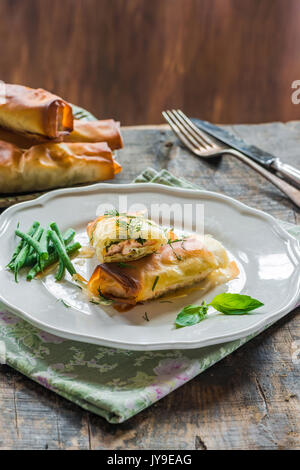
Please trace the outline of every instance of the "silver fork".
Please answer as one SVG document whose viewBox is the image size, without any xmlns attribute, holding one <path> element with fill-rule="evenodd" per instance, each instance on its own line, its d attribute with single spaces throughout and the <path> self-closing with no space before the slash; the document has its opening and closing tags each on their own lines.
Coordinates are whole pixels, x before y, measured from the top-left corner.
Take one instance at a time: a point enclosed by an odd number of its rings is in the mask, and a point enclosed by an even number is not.
<svg viewBox="0 0 300 470">
<path fill-rule="evenodd" d="M 263 176 L 272 183 L 291 199 L 298 208 L 300 208 L 300 191 L 296 188 L 267 170 L 240 152 L 212 139 L 204 132 L 197 127 L 181 110 L 168 110 L 161 113 L 179 139 L 195 154 L 203 158 L 210 158 L 227 154 L 234 156 Z"/>
</svg>

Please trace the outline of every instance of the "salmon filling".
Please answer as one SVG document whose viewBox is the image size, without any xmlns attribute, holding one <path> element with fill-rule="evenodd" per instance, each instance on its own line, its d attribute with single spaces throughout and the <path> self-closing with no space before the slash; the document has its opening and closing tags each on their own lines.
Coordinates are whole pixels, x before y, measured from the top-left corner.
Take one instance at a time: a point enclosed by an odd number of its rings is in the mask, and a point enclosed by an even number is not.
<svg viewBox="0 0 300 470">
<path fill-rule="evenodd" d="M 155 240 L 148 240 L 144 242 L 139 242 L 139 241 L 135 239 L 130 239 L 132 240 L 125 240 L 119 243 L 113 244 L 106 248 L 106 252 L 107 256 L 111 256 L 117 254 L 127 255 L 128 254 L 135 248 L 141 248 L 146 246 L 150 246 L 156 243 Z"/>
</svg>

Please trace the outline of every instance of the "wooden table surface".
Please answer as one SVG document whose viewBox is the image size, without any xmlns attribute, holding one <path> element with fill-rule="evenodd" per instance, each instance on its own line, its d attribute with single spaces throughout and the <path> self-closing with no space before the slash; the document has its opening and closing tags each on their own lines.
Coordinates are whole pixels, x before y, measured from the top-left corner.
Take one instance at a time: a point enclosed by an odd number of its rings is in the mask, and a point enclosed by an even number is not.
<svg viewBox="0 0 300 470">
<path fill-rule="evenodd" d="M 48 89 L 72 103 L 78 103 L 102 119 L 113 117 L 126 125 L 162 122 L 161 110 L 175 107 L 183 109 L 188 115 L 197 115 L 201 109 L 201 117 L 210 121 L 228 123 L 299 119 L 299 107 L 292 102 L 292 83 L 299 78 L 300 0 L 59 0 L 0 0 L 0 61 L 1 81 Z"/>
<path fill-rule="evenodd" d="M 112 425 L 36 384 L 5 365 L 0 366 L 0 449 L 239 449 L 300 449 L 300 403 L 299 399 L 300 359 L 300 317 L 298 308 L 266 331 L 214 366 L 168 396 L 123 424 Z M 129 182 L 148 165 L 158 169 L 165 168 L 198 184 L 205 189 L 219 191 L 288 222 L 300 224 L 300 214 L 278 190 L 251 170 L 231 157 L 226 157 L 216 162 L 202 161 L 182 148 L 167 127 L 124 128 L 125 149 L 120 152 L 118 158 L 123 165 L 123 172 L 115 179 L 121 183 Z M 241 125 L 231 126 L 231 130 L 246 140 L 280 156 L 287 162 L 300 166 L 300 122 L 291 122 L 286 124 L 278 123 L 255 125 Z"/>
</svg>

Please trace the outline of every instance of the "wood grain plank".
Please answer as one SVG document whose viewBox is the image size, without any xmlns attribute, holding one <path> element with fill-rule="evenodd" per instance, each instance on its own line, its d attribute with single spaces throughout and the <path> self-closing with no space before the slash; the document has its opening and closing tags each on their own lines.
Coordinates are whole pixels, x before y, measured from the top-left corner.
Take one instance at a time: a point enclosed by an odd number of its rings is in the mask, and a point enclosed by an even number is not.
<svg viewBox="0 0 300 470">
<path fill-rule="evenodd" d="M 215 122 L 258 122 L 299 119 L 299 107 L 291 103 L 292 81 L 299 79 L 298 57 L 300 6 L 296 0 L 278 0 L 112 0 L 0 0 L 0 67 L 2 80 L 49 89 L 69 100 L 85 107 L 99 117 L 120 119 L 125 124 L 162 122 L 161 110 L 170 107 L 180 107 L 188 114 Z"/>
<path fill-rule="evenodd" d="M 2 365 L 0 369 L 0 449 L 78 449 L 89 449 L 87 417 L 84 413 L 78 413 L 78 407 L 65 400 L 60 399 L 56 394 L 47 392 L 47 390 L 6 366 Z"/>
</svg>

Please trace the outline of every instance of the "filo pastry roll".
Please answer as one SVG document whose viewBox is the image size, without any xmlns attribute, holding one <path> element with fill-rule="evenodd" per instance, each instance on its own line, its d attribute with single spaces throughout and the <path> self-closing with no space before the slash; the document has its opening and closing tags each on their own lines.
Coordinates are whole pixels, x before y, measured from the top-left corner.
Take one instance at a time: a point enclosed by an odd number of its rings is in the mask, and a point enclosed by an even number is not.
<svg viewBox="0 0 300 470">
<path fill-rule="evenodd" d="M 211 236 L 207 235 L 201 238 L 191 237 L 184 240 L 162 246 L 157 253 L 150 255 L 139 260 L 120 265 L 119 263 L 105 263 L 97 266 L 88 283 L 88 289 L 93 296 L 102 295 L 121 304 L 134 305 L 139 302 L 143 302 L 184 287 L 188 287 L 219 271 L 222 276 L 222 283 L 234 278 L 240 273 L 234 262 L 230 262 L 223 246 Z"/>
<path fill-rule="evenodd" d="M 34 89 L 19 85 L 6 84 L 1 88 L 0 97 L 0 126 L 18 133 L 27 134 L 35 134 L 46 137 L 51 139 L 55 139 L 67 134 L 73 130 L 73 116 L 72 107 L 65 101 L 59 97 L 43 89 Z"/>
<path fill-rule="evenodd" d="M 89 121 L 74 120 L 74 129 L 70 134 L 53 139 L 50 139 L 54 142 L 68 142 L 72 143 L 97 142 L 106 142 L 112 150 L 123 148 L 123 142 L 120 130 L 120 124 L 112 119 L 107 120 Z M 14 144 L 24 149 L 27 149 L 37 144 L 49 142 L 49 139 L 40 135 L 34 134 L 19 134 L 0 127 L 0 139 Z"/>
<path fill-rule="evenodd" d="M 71 186 L 83 183 L 90 183 L 110 179 L 121 170 L 121 166 L 114 161 L 112 153 L 106 143 L 87 143 L 83 144 L 69 143 L 51 143 L 38 145 L 34 146 L 28 150 L 24 151 L 10 143 L 0 141 L 0 193 L 19 193 L 33 191 L 45 190 L 54 188 Z"/>
<path fill-rule="evenodd" d="M 95 248 L 96 255 L 100 263 L 123 262 L 138 259 L 150 254 L 159 249 L 162 245 L 167 243 L 167 237 L 163 228 L 139 214 L 121 214 L 115 215 L 107 213 L 88 224 L 87 231 L 91 245 Z"/>
<path fill-rule="evenodd" d="M 7 129 L 0 127 L 0 140 L 2 140 L 15 145 L 21 148 L 22 149 L 28 149 L 34 145 L 36 145 L 42 143 L 49 142 L 49 139 L 45 137 L 32 134 L 24 134 L 16 133 Z"/>
<path fill-rule="evenodd" d="M 120 130 L 120 123 L 111 119 L 106 120 L 90 121 L 78 120 L 74 120 L 74 130 L 68 135 L 64 136 L 63 140 L 66 142 L 106 142 L 112 150 L 123 148 L 123 142 Z"/>
</svg>

